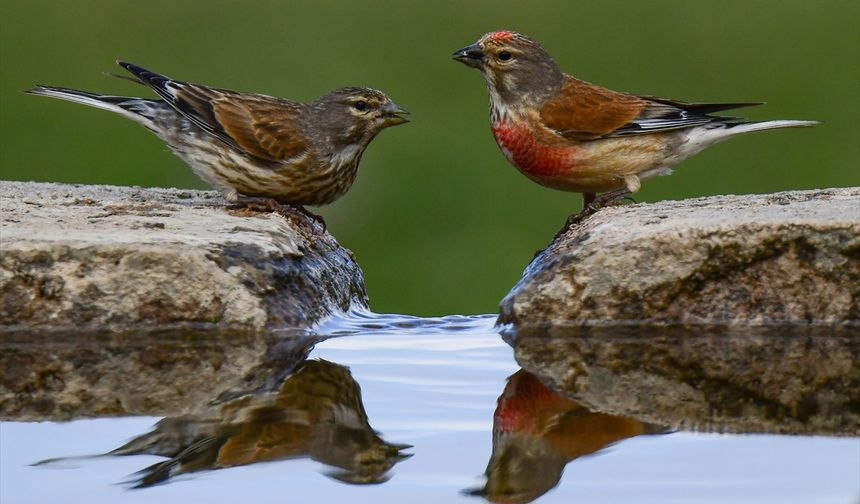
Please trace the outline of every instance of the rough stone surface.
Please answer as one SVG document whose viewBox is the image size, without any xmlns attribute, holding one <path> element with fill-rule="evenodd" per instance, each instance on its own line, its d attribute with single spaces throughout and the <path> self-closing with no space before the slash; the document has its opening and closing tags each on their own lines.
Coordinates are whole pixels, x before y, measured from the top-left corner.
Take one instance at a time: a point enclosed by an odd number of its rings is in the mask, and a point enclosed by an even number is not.
<svg viewBox="0 0 860 504">
<path fill-rule="evenodd" d="M 343 248 L 317 224 L 299 213 L 287 218 L 277 214 L 230 208 L 217 192 L 205 191 L 34 183 L 2 181 L 0 191 L 0 325 L 32 328 L 93 327 L 121 328 L 186 325 L 259 329 L 266 327 L 306 327 L 331 314 L 367 305 L 362 273 L 349 251 Z"/>
<path fill-rule="evenodd" d="M 679 429 L 693 429 L 709 431 L 793 433 L 860 436 L 860 367 L 856 364 L 860 349 L 860 339 L 853 331 L 812 326 L 774 327 L 700 328 L 692 333 L 689 328 L 612 328 L 605 326 L 587 329 L 568 327 L 549 330 L 521 330 L 512 337 L 517 361 L 558 391 L 595 410 Z"/>
<path fill-rule="evenodd" d="M 855 324 L 860 322 L 860 187 L 756 195 L 724 196 L 606 208 L 563 233 L 527 267 L 523 278 L 502 301 L 499 322 L 517 325 L 586 324 L 622 321 L 632 323 L 794 323 Z"/>
</svg>

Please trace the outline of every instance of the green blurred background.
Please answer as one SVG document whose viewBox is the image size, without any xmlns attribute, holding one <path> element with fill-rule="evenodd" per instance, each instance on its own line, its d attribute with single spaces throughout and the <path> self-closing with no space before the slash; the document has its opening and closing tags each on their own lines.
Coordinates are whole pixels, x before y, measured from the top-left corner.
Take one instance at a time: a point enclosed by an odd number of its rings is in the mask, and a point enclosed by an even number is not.
<svg viewBox="0 0 860 504">
<path fill-rule="evenodd" d="M 357 182 L 348 196 L 321 210 L 338 241 L 354 251 L 364 270 L 373 309 L 423 315 L 492 312 L 536 251 L 548 242 L 568 214 L 580 209 L 580 196 L 538 187 L 504 161 L 489 133 L 486 92 L 478 73 L 451 60 L 450 52 L 474 41 L 486 31 L 502 28 L 519 30 L 540 40 L 566 72 L 619 90 L 693 101 L 768 101 L 768 105 L 743 111 L 748 117 L 820 119 L 826 124 L 810 130 L 788 130 L 755 134 L 719 145 L 682 164 L 672 176 L 650 180 L 636 198 L 642 201 L 860 184 L 860 1 L 792 0 L 696 2 L 683 0 L 592 2 L 451 1 L 443 2 L 363 1 L 167 1 L 163 0 L 3 1 L 0 7 L 0 177 L 6 179 L 196 188 L 206 187 L 157 138 L 129 121 L 100 110 L 23 95 L 19 91 L 39 82 L 118 94 L 147 95 L 143 88 L 99 74 L 122 71 L 112 63 L 119 57 L 183 80 L 306 100 L 342 85 L 364 85 L 382 89 L 413 113 L 413 123 L 383 132 L 365 154 Z"/>
</svg>

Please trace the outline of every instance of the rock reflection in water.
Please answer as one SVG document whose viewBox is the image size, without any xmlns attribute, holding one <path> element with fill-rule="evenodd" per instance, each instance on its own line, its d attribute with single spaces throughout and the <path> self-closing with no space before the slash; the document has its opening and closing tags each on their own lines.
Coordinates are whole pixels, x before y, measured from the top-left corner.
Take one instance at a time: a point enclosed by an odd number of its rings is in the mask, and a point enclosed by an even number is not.
<svg viewBox="0 0 860 504">
<path fill-rule="evenodd" d="M 205 414 L 164 419 L 158 423 L 155 430 L 132 440 L 124 446 L 112 451 L 111 455 L 153 454 L 171 458 L 141 470 L 139 479 L 132 482 L 137 488 L 164 483 L 177 476 L 190 473 L 285 459 L 309 458 L 336 469 L 328 475 L 345 483 L 358 484 L 382 483 L 388 479 L 388 472 L 395 464 L 412 455 L 402 453 L 409 445 L 387 443 L 371 428 L 362 402 L 360 388 L 346 367 L 323 360 L 306 360 L 285 379 L 277 391 L 265 394 L 246 396 L 213 408 Z"/>
<path fill-rule="evenodd" d="M 116 333 L 109 330 L 72 332 L 34 331 L 0 332 L 0 419 L 24 421 L 69 420 L 80 418 L 139 415 L 156 416 L 177 416 L 195 413 L 206 407 L 213 399 L 248 380 L 258 370 L 267 375 L 289 371 L 289 364 L 302 362 L 315 341 L 300 331 L 283 332 L 277 335 L 235 330 L 198 330 L 177 328 L 168 330 L 150 329 Z"/>
<path fill-rule="evenodd" d="M 518 363 L 536 374 L 555 389 L 593 409 L 631 417 L 680 429 L 723 432 L 858 436 L 860 432 L 860 369 L 856 362 L 860 351 L 860 331 L 857 327 L 832 328 L 775 326 L 771 327 L 655 327 L 651 328 L 623 327 L 523 329 L 505 335 L 513 344 Z"/>
<path fill-rule="evenodd" d="M 532 373 L 522 369 L 508 378 L 508 382 L 498 401 L 494 417 L 492 454 L 485 473 L 486 483 L 482 488 L 466 491 L 469 495 L 481 496 L 491 502 L 526 503 L 535 500 L 558 484 L 566 464 L 579 457 L 591 454 L 615 442 L 639 435 L 665 432 L 663 427 L 646 424 L 630 418 L 593 412 L 578 403 L 551 390 Z"/>
</svg>

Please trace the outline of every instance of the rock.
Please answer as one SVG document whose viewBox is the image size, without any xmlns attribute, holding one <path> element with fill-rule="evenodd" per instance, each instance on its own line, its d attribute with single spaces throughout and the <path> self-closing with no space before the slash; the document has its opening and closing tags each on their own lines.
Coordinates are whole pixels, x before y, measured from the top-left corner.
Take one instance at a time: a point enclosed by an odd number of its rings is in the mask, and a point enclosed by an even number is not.
<svg viewBox="0 0 860 504">
<path fill-rule="evenodd" d="M 799 325 L 793 327 L 755 326 L 685 328 L 681 327 L 558 327 L 550 329 L 526 328 L 507 335 L 514 347 L 518 363 L 538 376 L 555 390 L 596 411 L 633 418 L 641 422 L 668 426 L 674 429 L 750 433 L 761 432 L 815 435 L 860 435 L 860 367 L 856 364 L 860 349 L 860 341 L 854 329 Z"/>
<path fill-rule="evenodd" d="M 168 189 L 54 184 L 3 181 L 0 185 L 0 241 L 0 326 L 30 329 L 174 327 L 261 329 L 279 327 L 307 327 L 329 315 L 368 305 L 361 271 L 349 251 L 341 247 L 319 224 L 297 212 L 289 218 L 276 214 L 229 208 L 217 192 Z"/>
<path fill-rule="evenodd" d="M 625 323 L 737 324 L 742 323 L 816 323 L 834 325 L 860 323 L 860 187 L 756 195 L 724 196 L 605 208 L 560 235 L 529 264 L 522 279 L 501 302 L 499 322 L 521 327 L 531 325 Z"/>
</svg>

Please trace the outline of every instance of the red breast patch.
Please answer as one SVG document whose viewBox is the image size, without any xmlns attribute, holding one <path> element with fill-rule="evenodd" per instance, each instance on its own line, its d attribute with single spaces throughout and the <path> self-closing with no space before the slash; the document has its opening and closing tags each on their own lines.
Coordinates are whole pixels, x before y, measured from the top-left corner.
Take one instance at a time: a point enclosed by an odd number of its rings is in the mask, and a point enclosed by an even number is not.
<svg viewBox="0 0 860 504">
<path fill-rule="evenodd" d="M 539 142 L 526 124 L 517 124 L 512 121 L 493 123 L 492 128 L 494 137 L 506 158 L 520 170 L 529 174 L 544 177 L 551 177 L 566 173 L 584 162 L 577 156 L 579 148 L 571 146 L 564 146 L 544 145 Z"/>
</svg>

